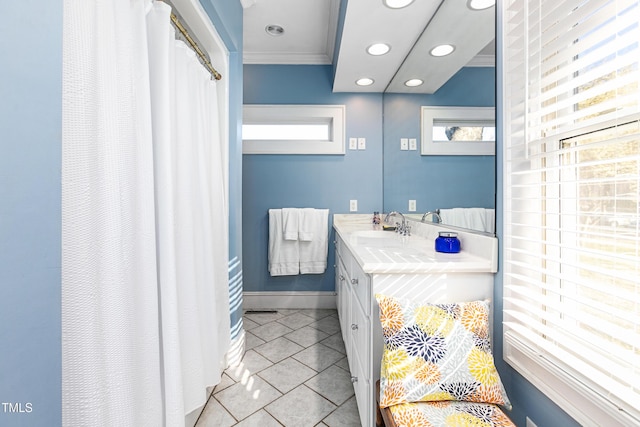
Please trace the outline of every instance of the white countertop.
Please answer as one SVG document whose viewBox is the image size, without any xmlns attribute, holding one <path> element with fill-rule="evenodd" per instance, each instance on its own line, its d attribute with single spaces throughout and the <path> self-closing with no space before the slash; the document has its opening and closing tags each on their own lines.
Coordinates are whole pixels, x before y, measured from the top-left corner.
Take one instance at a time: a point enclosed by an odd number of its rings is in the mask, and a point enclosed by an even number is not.
<svg viewBox="0 0 640 427">
<path fill-rule="evenodd" d="M 435 251 L 435 240 L 439 231 L 448 230 L 442 225 L 411 222 L 412 231 L 410 236 L 401 236 L 392 231 L 382 231 L 381 226 L 372 225 L 371 215 L 347 214 L 334 214 L 334 229 L 350 250 L 365 273 L 378 274 L 414 274 L 437 273 L 494 273 L 497 269 L 497 241 L 494 237 L 480 236 L 458 231 L 462 249 L 458 254 L 439 253 Z"/>
</svg>

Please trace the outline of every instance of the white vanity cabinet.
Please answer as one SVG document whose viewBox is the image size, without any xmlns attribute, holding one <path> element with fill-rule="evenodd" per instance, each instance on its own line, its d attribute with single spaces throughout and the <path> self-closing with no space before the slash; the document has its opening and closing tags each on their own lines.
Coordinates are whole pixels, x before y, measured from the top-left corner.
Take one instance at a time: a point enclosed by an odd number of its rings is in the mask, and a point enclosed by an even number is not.
<svg viewBox="0 0 640 427">
<path fill-rule="evenodd" d="M 380 367 L 383 345 L 378 306 L 375 297 L 376 293 L 437 303 L 492 299 L 495 262 L 470 254 L 444 257 L 420 252 L 420 245 L 432 245 L 433 240 L 418 236 L 402 241 L 403 247 L 397 245 L 401 236 L 387 232 L 392 244 L 387 247 L 382 240 L 357 239 L 358 233 L 371 233 L 371 226 L 367 216 L 365 221 L 356 222 L 364 215 L 336 215 L 334 219 L 336 256 L 336 278 L 337 308 L 362 427 L 372 427 L 375 423 L 376 400 L 375 395 L 375 383 L 380 377 Z M 497 243 L 488 241 L 494 246 L 483 252 L 497 254 Z"/>
<path fill-rule="evenodd" d="M 366 275 L 345 246 L 339 237 L 336 241 L 336 275 L 337 307 L 344 342 L 361 421 L 363 426 L 371 426 L 374 421 L 371 409 L 366 403 L 369 399 L 372 387 L 371 328 L 371 288 L 370 277 Z"/>
</svg>

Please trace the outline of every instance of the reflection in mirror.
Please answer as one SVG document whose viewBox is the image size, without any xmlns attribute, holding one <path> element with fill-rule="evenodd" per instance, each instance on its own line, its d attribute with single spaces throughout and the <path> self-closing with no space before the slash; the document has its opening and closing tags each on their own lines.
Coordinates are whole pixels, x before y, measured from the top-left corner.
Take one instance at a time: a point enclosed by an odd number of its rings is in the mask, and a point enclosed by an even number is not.
<svg viewBox="0 0 640 427">
<path fill-rule="evenodd" d="M 421 154 L 426 155 L 495 155 L 495 109 L 491 107 L 431 107 L 423 106 L 421 110 Z"/>
<path fill-rule="evenodd" d="M 443 223 L 448 229 L 464 231 L 468 232 L 469 231 L 479 234 L 489 236 L 495 236 L 495 225 L 494 210 L 487 210 L 487 222 L 484 224 L 458 226 L 447 222 Z M 407 214 L 405 217 L 406 221 L 434 223 L 440 223 L 434 219 L 432 221 L 431 215 L 429 215 L 424 219 L 425 214 Z M 445 221 L 449 221 L 446 218 Z"/>
<path fill-rule="evenodd" d="M 432 128 L 433 130 L 433 142 L 452 142 L 456 141 L 475 142 L 495 142 L 495 126 L 476 125 L 468 122 L 461 123 L 448 123 L 436 122 Z"/>
<path fill-rule="evenodd" d="M 495 227 L 495 214 L 496 181 L 495 142 L 477 142 L 445 143 L 439 145 L 453 145 L 463 148 L 457 152 L 424 153 L 422 149 L 424 143 L 422 129 L 424 122 L 421 112 L 423 108 L 482 107 L 490 112 L 490 121 L 495 123 L 495 5 L 490 2 L 477 9 L 467 0 L 443 0 L 436 13 L 425 26 L 424 30 L 387 87 L 383 96 L 383 208 L 385 212 L 398 211 L 408 214 L 411 220 L 421 220 L 424 213 L 431 211 L 441 212 L 444 225 L 451 220 L 447 213 L 456 208 L 466 208 L 466 212 L 488 212 L 490 217 L 465 223 L 462 227 L 475 227 L 479 221 L 489 222 L 482 228 L 491 234 Z M 455 45 L 452 54 L 437 58 L 429 53 L 433 46 L 446 43 Z M 410 81 L 420 81 L 419 85 L 409 85 Z"/>
<path fill-rule="evenodd" d="M 466 67 L 461 70 L 433 95 L 402 94 L 384 93 L 383 109 L 384 156 L 383 161 L 383 207 L 385 212 L 396 211 L 419 214 L 420 218 L 424 212 L 455 208 L 476 208 L 495 209 L 495 155 L 450 155 L 424 156 L 417 150 L 402 149 L 401 139 L 420 139 L 421 131 L 421 109 L 422 105 L 495 106 L 495 69 L 491 67 Z M 408 210 L 410 200 L 415 200 L 416 211 L 412 212 Z"/>
<path fill-rule="evenodd" d="M 421 215 L 417 215 L 407 214 L 406 217 L 422 222 L 438 223 L 459 228 L 487 233 L 495 234 L 495 209 L 489 208 L 448 208 L 446 209 L 440 209 L 433 211 L 429 211 Z"/>
<path fill-rule="evenodd" d="M 474 65 L 462 67 L 432 94 L 412 93 L 391 93 L 392 85 L 383 96 L 383 136 L 384 140 L 383 155 L 383 208 L 385 212 L 398 211 L 408 214 L 408 219 L 420 221 L 424 213 L 431 211 L 441 211 L 456 208 L 478 208 L 489 212 L 489 218 L 494 218 L 496 187 L 496 169 L 495 156 L 491 154 L 471 155 L 466 154 L 429 156 L 423 155 L 417 145 L 405 142 L 415 139 L 421 147 L 421 110 L 423 106 L 440 107 L 495 107 L 495 61 L 477 61 Z M 483 52 L 495 53 L 495 44 L 491 41 Z M 486 227 L 487 233 L 494 234 L 495 220 L 490 220 L 491 224 Z M 495 10 L 486 25 L 494 28 Z M 409 211 L 409 206 L 415 203 L 416 211 Z"/>
</svg>

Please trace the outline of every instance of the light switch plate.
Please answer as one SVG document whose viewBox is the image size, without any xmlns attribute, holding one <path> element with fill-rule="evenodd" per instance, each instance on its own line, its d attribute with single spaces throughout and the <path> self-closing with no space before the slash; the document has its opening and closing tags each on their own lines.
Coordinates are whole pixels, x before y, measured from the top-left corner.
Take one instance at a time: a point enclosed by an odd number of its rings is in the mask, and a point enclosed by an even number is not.
<svg viewBox="0 0 640 427">
<path fill-rule="evenodd" d="M 360 138 L 358 138 L 358 150 L 365 150 L 366 148 L 366 139 L 362 137 Z"/>
<path fill-rule="evenodd" d="M 401 138 L 400 141 L 400 149 L 403 150 L 408 150 L 408 139 L 406 138 Z"/>
<path fill-rule="evenodd" d="M 409 150 L 413 150 L 413 151 L 417 150 L 417 142 L 416 138 L 410 138 L 409 141 Z"/>
<path fill-rule="evenodd" d="M 416 210 L 416 200 L 409 200 L 408 209 L 409 212 L 415 212 Z"/>
<path fill-rule="evenodd" d="M 352 150 L 357 150 L 358 146 L 357 148 L 358 141 L 357 138 L 349 138 L 349 149 Z"/>
<path fill-rule="evenodd" d="M 358 209 L 357 204 L 357 200 L 350 200 L 349 206 L 350 212 L 357 212 Z"/>
</svg>

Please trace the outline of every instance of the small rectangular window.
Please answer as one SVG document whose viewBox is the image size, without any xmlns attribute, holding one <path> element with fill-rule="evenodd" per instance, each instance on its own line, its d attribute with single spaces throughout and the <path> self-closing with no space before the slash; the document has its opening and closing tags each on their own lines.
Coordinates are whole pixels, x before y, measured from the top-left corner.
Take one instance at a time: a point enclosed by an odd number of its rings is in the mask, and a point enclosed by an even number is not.
<svg viewBox="0 0 640 427">
<path fill-rule="evenodd" d="M 495 109 L 491 107 L 431 107 L 423 106 L 421 111 L 422 129 L 422 136 L 421 155 L 495 155 Z"/>
<path fill-rule="evenodd" d="M 344 138 L 345 106 L 317 105 L 244 105 L 243 130 L 243 154 L 344 154 L 345 150 Z"/>
<path fill-rule="evenodd" d="M 447 142 L 451 141 L 470 142 L 495 142 L 495 126 L 491 124 L 473 122 L 469 121 L 461 121 L 456 123 L 436 120 L 433 124 L 433 142 Z"/>
<path fill-rule="evenodd" d="M 330 126 L 328 122 L 325 124 L 245 124 L 242 128 L 243 140 L 257 140 L 274 141 L 278 140 L 293 141 L 297 140 L 304 141 L 329 141 Z"/>
</svg>

